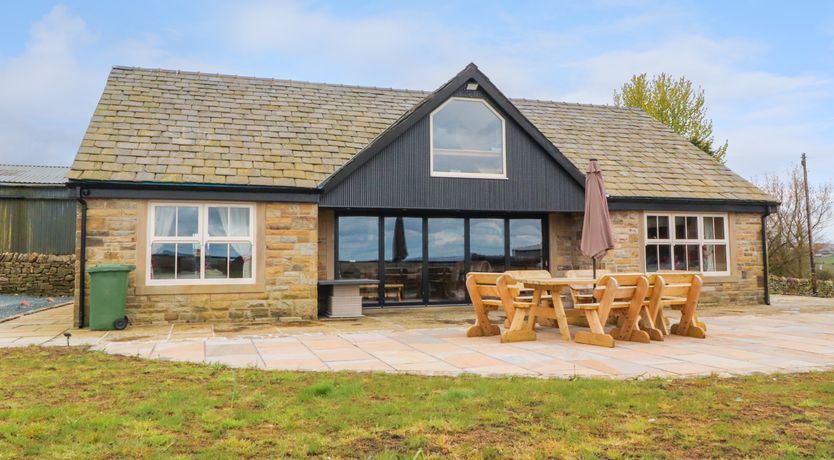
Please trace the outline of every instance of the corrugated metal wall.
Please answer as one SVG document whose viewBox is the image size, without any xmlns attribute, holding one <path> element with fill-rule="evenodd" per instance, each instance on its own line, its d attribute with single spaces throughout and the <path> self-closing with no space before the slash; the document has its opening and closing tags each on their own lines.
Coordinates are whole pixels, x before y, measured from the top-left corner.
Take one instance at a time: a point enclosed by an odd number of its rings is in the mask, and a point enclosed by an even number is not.
<svg viewBox="0 0 834 460">
<path fill-rule="evenodd" d="M 75 201 L 63 200 L 16 199 L 0 200 L 0 252 L 11 252 L 26 253 L 35 252 L 49 254 L 69 254 L 74 253 L 76 209 Z"/>
<path fill-rule="evenodd" d="M 584 210 L 584 192 L 581 186 L 544 151 L 525 131 L 502 112 L 506 122 L 507 168 L 508 180 L 431 177 L 429 170 L 429 116 L 422 119 L 381 152 L 321 197 L 320 206 L 327 207 L 491 211 L 564 212 L 578 212 Z M 487 99 L 497 111 L 501 109 L 485 94 L 479 90 L 475 92 L 458 91 L 458 95 L 477 96 Z"/>
</svg>

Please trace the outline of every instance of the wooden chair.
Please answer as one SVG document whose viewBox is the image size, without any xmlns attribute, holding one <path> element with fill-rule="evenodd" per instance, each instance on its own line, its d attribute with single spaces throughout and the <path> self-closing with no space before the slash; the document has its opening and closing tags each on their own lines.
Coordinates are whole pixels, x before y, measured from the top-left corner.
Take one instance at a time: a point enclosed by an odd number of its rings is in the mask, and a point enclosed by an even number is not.
<svg viewBox="0 0 834 460">
<path fill-rule="evenodd" d="M 546 318 L 557 318 L 557 312 L 553 311 L 555 305 L 548 299 L 542 297 L 539 304 L 533 296 L 521 295 L 524 290 L 522 283 L 515 278 L 510 272 L 506 272 L 498 278 L 497 289 L 510 323 L 508 329 L 501 334 L 501 343 L 536 340 L 535 327 L 536 318 L 539 313 Z M 561 316 L 564 317 L 564 311 Z"/>
<path fill-rule="evenodd" d="M 488 316 L 489 312 L 502 308 L 504 304 L 501 299 L 497 287 L 497 282 L 502 273 L 471 272 L 467 274 L 466 283 L 466 287 L 473 305 L 476 316 L 476 323 L 468 329 L 466 335 L 468 337 L 474 337 L 491 336 L 500 334 L 500 330 L 498 326 L 491 323 Z"/>
<path fill-rule="evenodd" d="M 552 277 L 552 274 L 546 270 L 508 270 L 503 273 L 508 274 L 514 278 L 517 283 L 525 279 L 548 279 Z M 531 302 L 533 299 L 533 295 L 532 290 L 521 287 L 516 300 Z M 551 326 L 554 324 L 548 322 L 547 318 L 539 318 L 540 325 L 545 326 Z M 509 314 L 504 324 L 504 328 L 509 328 L 512 318 Z M 552 300 L 552 295 L 546 294 L 541 297 L 548 301 Z"/>
<path fill-rule="evenodd" d="M 650 281 L 654 286 L 652 295 L 648 301 L 648 315 L 658 329 L 666 335 L 673 334 L 698 338 L 706 338 L 706 325 L 698 320 L 696 311 L 703 285 L 702 277 L 696 273 L 679 273 L 665 272 L 652 275 Z M 671 326 L 671 331 L 666 331 L 666 320 L 662 309 L 667 306 L 677 310 L 681 311 L 681 318 L 679 322 Z"/>
<path fill-rule="evenodd" d="M 616 327 L 610 331 L 614 337 L 621 340 L 628 340 L 648 343 L 643 332 L 647 333 L 649 340 L 662 340 L 662 332 L 654 327 L 652 322 L 640 326 L 640 320 L 649 316 L 645 301 L 651 290 L 651 285 L 643 273 L 604 274 L 599 281 L 605 281 L 607 277 L 612 277 L 617 280 L 621 288 L 636 286 L 645 280 L 646 284 L 645 294 L 637 295 L 633 298 L 615 300 L 615 308 L 612 308 L 610 316 L 616 319 Z M 626 332 L 618 334 L 623 328 L 641 331 L 633 338 L 629 338 Z M 642 303 L 639 309 L 635 306 L 639 299 Z M 624 308 L 627 301 L 629 308 Z M 619 301 L 621 305 L 616 305 Z"/>
<path fill-rule="evenodd" d="M 648 279 L 641 274 L 609 274 L 600 278 L 594 293 L 596 302 L 575 305 L 574 309 L 584 312 L 591 331 L 581 331 L 576 333 L 575 339 L 577 343 L 614 347 L 614 339 L 647 343 L 651 340 L 649 333 L 639 328 L 638 323 L 649 287 Z M 608 333 L 604 331 L 603 327 L 612 313 L 622 316 L 620 324 Z"/>
</svg>

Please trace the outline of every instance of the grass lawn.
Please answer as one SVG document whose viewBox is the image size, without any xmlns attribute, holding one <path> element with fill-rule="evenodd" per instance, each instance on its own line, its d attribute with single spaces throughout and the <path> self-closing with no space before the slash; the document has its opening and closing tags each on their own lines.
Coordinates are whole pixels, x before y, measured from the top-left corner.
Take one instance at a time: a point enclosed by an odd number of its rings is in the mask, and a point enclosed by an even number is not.
<svg viewBox="0 0 834 460">
<path fill-rule="evenodd" d="M 718 457 L 834 457 L 834 372 L 719 379 L 624 381 L 594 379 L 546 380 L 519 378 L 495 379 L 470 376 L 451 378 L 379 374 L 279 372 L 133 359 L 77 349 L 32 347 L 0 350 L 0 458 L 167 458 L 178 457 L 227 458 L 253 457 L 414 458 L 463 458 L 644 457 L 667 458 Z"/>
</svg>

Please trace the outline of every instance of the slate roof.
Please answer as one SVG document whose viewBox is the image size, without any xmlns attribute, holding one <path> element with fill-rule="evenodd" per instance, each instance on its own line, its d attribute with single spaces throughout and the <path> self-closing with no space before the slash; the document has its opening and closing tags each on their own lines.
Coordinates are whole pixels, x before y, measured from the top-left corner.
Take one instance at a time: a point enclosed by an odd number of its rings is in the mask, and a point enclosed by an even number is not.
<svg viewBox="0 0 834 460">
<path fill-rule="evenodd" d="M 0 164 L 0 184 L 20 186 L 43 186 L 64 185 L 67 181 L 66 177 L 70 167 L 60 166 L 30 165 L 18 165 Z"/>
<path fill-rule="evenodd" d="M 69 174 L 69 179 L 117 181 L 315 187 L 431 93 L 418 91 L 339 85 L 140 68 L 114 67 Z M 583 172 L 590 158 L 599 159 L 605 175 L 608 191 L 612 196 L 690 198 L 773 201 L 767 195 L 640 110 L 624 108 L 519 99 L 511 102 L 572 162 Z"/>
</svg>

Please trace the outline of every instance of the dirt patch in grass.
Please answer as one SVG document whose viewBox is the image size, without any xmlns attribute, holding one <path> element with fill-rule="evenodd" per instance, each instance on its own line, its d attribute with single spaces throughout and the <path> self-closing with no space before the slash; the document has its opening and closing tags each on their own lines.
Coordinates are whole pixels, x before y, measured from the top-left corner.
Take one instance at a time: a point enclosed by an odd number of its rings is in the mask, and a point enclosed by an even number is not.
<svg viewBox="0 0 834 460">
<path fill-rule="evenodd" d="M 181 457 L 226 458 L 577 458 L 834 457 L 834 372 L 730 378 L 630 381 L 579 379 L 573 381 L 518 378 L 432 377 L 387 374 L 276 372 L 146 360 L 108 355 L 78 348 L 34 348 L 0 349 L 0 458 L 158 458 Z"/>
</svg>

